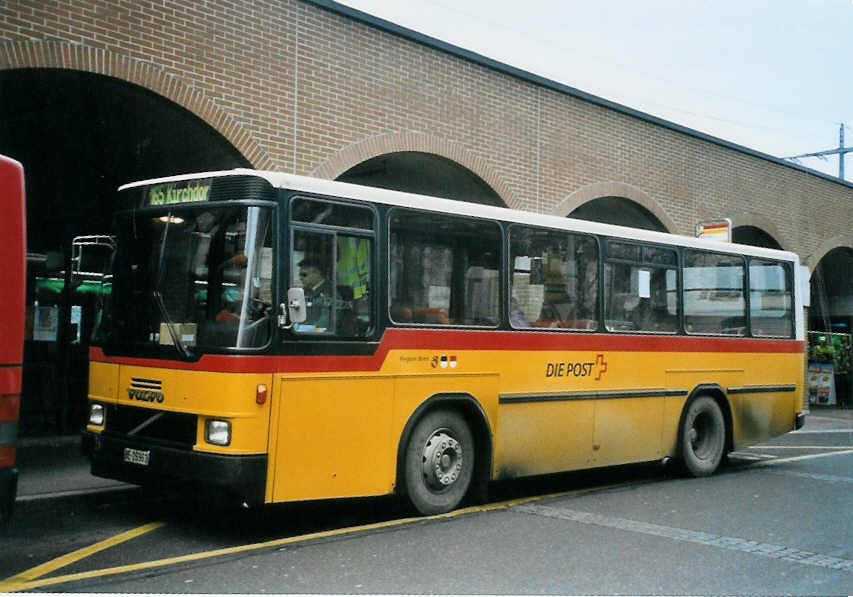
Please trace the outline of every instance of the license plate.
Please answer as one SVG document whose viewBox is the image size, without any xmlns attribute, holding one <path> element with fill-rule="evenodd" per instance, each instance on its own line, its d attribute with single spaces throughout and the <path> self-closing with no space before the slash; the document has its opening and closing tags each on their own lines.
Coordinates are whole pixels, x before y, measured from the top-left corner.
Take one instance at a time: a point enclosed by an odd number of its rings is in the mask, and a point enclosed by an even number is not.
<svg viewBox="0 0 853 597">
<path fill-rule="evenodd" d="M 149 464 L 150 451 L 139 450 L 130 448 L 124 448 L 123 458 L 124 462 L 145 466 Z"/>
</svg>

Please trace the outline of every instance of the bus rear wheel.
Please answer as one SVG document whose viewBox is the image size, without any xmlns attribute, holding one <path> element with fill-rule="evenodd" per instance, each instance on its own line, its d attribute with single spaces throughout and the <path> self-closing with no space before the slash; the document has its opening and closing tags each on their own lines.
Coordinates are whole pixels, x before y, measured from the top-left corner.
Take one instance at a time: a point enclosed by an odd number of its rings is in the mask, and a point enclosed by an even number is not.
<svg viewBox="0 0 853 597">
<path fill-rule="evenodd" d="M 726 442 L 726 433 L 724 417 L 718 404 L 711 396 L 703 395 L 698 397 L 689 404 L 683 420 L 680 432 L 681 456 L 684 466 L 690 474 L 696 477 L 709 476 L 716 471 L 724 457 Z"/>
<path fill-rule="evenodd" d="M 474 456 L 475 448 L 472 434 L 463 417 L 454 411 L 438 410 L 427 414 L 415 425 L 408 442 L 405 454 L 405 482 L 408 497 L 415 509 L 423 515 L 431 515 L 449 512 L 458 506 L 470 487 L 474 469 Z"/>
</svg>

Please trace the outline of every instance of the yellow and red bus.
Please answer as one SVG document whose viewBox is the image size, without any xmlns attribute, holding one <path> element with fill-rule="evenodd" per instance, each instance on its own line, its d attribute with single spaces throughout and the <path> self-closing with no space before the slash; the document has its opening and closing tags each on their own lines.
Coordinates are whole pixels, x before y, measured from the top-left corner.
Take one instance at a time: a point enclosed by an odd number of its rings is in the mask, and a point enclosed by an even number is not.
<svg viewBox="0 0 853 597">
<path fill-rule="evenodd" d="M 90 356 L 89 421 L 84 435 L 94 474 L 144 484 L 171 482 L 195 484 L 248 505 L 400 493 L 424 515 L 452 510 L 470 492 L 495 480 L 675 457 L 695 476 L 713 474 L 729 451 L 801 427 L 804 366 L 802 271 L 794 254 L 276 173 L 236 170 L 151 180 L 122 186 L 114 232 L 117 249 L 106 281 L 109 296 Z"/>
<path fill-rule="evenodd" d="M 24 172 L 21 163 L 0 154 L 0 205 L 4 214 L 0 220 L 0 235 L 4 244 L 4 279 L 0 289 L 0 304 L 4 310 L 0 318 L 0 420 L 0 522 L 6 521 L 11 516 L 15 499 L 18 475 L 16 464 L 16 445 L 19 414 L 23 359 L 26 269 L 26 233 Z"/>
</svg>

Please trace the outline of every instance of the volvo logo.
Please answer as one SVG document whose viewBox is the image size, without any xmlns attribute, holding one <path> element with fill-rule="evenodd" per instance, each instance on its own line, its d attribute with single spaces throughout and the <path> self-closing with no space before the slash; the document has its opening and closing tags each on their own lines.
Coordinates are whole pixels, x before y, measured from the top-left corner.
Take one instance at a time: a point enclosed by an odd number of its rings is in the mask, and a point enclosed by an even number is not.
<svg viewBox="0 0 853 597">
<path fill-rule="evenodd" d="M 128 388 L 127 392 L 130 399 L 145 402 L 151 402 L 164 403 L 164 396 L 161 392 L 148 390 L 137 390 L 139 389 Z"/>
</svg>

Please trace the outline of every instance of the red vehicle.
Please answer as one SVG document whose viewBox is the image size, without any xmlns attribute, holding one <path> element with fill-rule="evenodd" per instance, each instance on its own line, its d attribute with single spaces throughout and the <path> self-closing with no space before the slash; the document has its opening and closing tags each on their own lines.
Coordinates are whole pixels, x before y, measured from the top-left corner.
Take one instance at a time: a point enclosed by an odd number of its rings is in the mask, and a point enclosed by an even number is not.
<svg viewBox="0 0 853 597">
<path fill-rule="evenodd" d="M 26 263 L 26 233 L 24 179 L 23 167 L 20 163 L 0 154 L 0 209 L 4 215 L 0 219 L 0 238 L 4 238 L 3 265 L 5 270 L 3 284 L 0 284 L 0 304 L 2 308 L 0 315 L 0 405 L 0 521 L 6 521 L 11 515 L 16 493 L 18 472 L 16 466 L 16 442 L 20 404 L 24 334 Z"/>
</svg>

